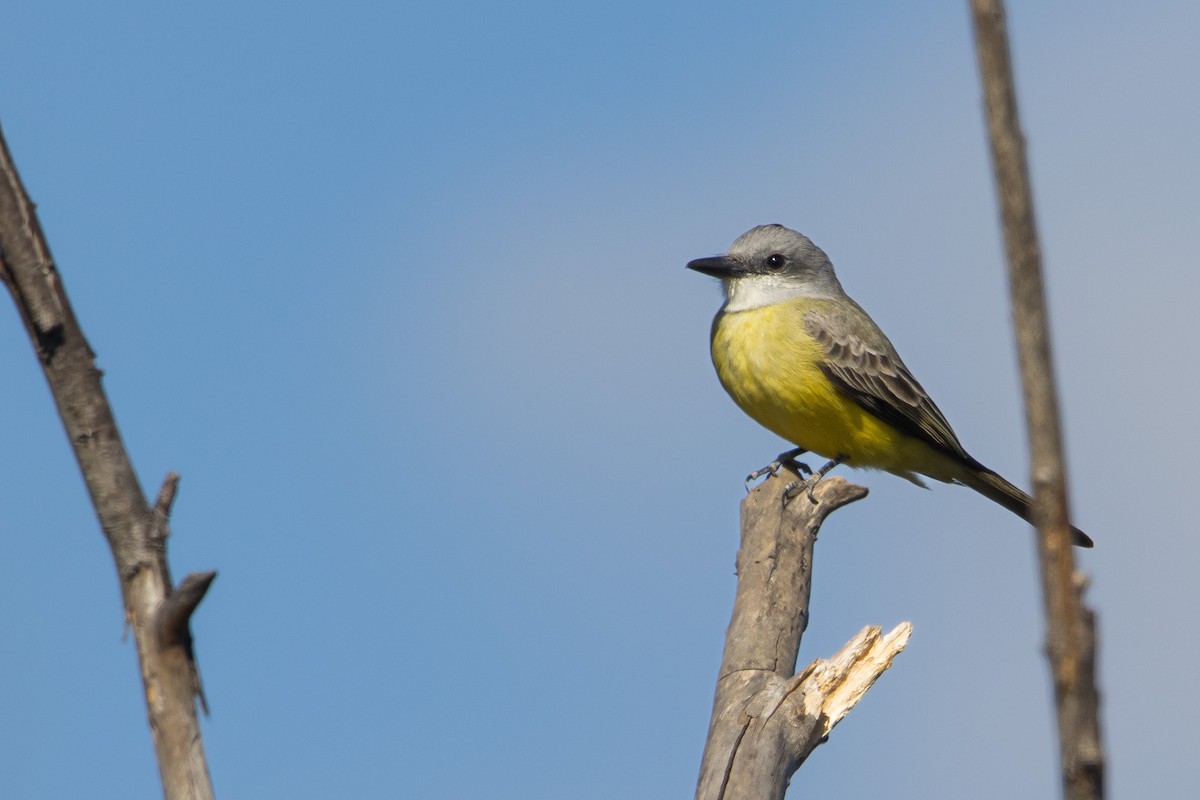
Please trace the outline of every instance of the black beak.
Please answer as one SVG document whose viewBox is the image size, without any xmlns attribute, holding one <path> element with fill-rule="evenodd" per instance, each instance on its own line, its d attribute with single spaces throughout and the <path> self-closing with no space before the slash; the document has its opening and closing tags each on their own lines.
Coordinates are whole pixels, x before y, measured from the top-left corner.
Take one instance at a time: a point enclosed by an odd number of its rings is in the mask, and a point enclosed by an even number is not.
<svg viewBox="0 0 1200 800">
<path fill-rule="evenodd" d="M 740 274 L 744 274 L 746 270 L 736 261 L 725 255 L 691 260 L 686 267 L 710 276 L 722 279 L 730 278 Z"/>
</svg>

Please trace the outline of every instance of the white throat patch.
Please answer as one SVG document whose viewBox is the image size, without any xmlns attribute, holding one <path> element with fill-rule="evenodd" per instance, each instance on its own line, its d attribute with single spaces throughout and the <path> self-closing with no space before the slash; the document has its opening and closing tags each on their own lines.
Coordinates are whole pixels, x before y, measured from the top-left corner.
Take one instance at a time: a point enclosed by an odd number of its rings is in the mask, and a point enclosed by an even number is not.
<svg viewBox="0 0 1200 800">
<path fill-rule="evenodd" d="M 755 274 L 723 281 L 727 299 L 723 309 L 726 312 L 744 311 L 771 305 L 800 297 L 819 298 L 831 298 L 837 296 L 837 292 L 832 292 L 810 280 L 801 282 L 786 276 L 770 274 Z"/>
</svg>

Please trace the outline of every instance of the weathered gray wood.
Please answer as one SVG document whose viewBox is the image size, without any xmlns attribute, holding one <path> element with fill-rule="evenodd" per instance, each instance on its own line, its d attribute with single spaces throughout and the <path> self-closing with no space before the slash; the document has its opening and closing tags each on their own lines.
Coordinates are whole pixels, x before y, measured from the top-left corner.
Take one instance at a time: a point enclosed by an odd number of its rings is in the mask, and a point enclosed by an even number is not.
<svg viewBox="0 0 1200 800">
<path fill-rule="evenodd" d="M 151 731 L 166 797 L 170 800 L 206 800 L 213 796 L 194 703 L 200 688 L 187 622 L 212 579 L 213 573 L 186 579 L 187 593 L 175 599 L 166 556 L 167 520 L 178 477 L 169 475 L 154 508 L 149 507 L 122 441 L 91 350 L 76 319 L 42 233 L 33 206 L 25 192 L 3 136 L 0 131 L 0 278 L 11 292 L 45 374 L 116 565 L 127 620 L 133 631 L 142 675 Z"/>
<path fill-rule="evenodd" d="M 738 585 L 715 695 L 713 711 L 696 793 L 697 800 L 780 800 L 794 771 L 852 707 L 905 646 L 912 627 L 905 622 L 884 637 L 876 627 L 865 628 L 830 660 L 816 660 L 798 675 L 794 674 L 800 641 L 807 624 L 814 545 L 819 528 L 829 513 L 868 494 L 866 489 L 836 477 L 824 479 L 814 490 L 815 506 L 803 493 L 784 507 L 781 492 L 799 476 L 787 470 L 757 486 L 742 503 L 742 539 L 737 561 Z"/>
<path fill-rule="evenodd" d="M 1038 530 L 1038 549 L 1047 626 L 1046 643 L 1055 689 L 1063 789 L 1068 800 L 1094 800 L 1103 797 L 1104 765 L 1095 674 L 1095 622 L 1093 613 L 1083 605 L 1071 544 L 1065 462 L 1063 454 L 1039 244 L 1022 134 L 1020 128 L 1002 0 L 972 0 L 975 33 L 1006 252 L 1016 340 L 1021 370 L 1028 429 L 1033 489 L 1032 519 Z"/>
</svg>

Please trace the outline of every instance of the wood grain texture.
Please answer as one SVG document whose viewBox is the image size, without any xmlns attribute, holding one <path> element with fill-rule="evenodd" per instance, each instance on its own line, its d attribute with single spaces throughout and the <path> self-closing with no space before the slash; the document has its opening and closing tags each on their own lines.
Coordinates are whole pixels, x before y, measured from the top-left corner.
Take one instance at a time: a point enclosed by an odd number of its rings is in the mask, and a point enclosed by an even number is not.
<svg viewBox="0 0 1200 800">
<path fill-rule="evenodd" d="M 786 468 L 756 487 L 741 504 L 742 540 L 737 559 L 737 588 L 714 700 L 714 705 L 696 793 L 697 800 L 780 800 L 793 773 L 866 692 L 906 644 L 912 627 L 906 622 L 884 636 L 878 627 L 865 627 L 832 658 L 815 660 L 797 675 L 795 668 L 802 635 L 808 623 L 814 547 L 818 531 L 829 513 L 866 495 L 868 491 L 837 476 L 823 480 L 814 488 L 815 505 L 803 493 L 785 506 L 782 491 L 800 476 Z"/>
<path fill-rule="evenodd" d="M 59 274 L 3 136 L 0 131 L 0 279 L 12 295 L 47 380 L 103 531 L 114 557 L 126 618 L 134 635 L 152 736 L 166 797 L 170 800 L 206 800 L 213 795 L 197 719 L 196 698 L 202 697 L 188 622 L 216 573 L 188 576 L 183 592 L 176 596 L 167 561 L 168 517 L 179 477 L 171 473 L 160 491 L 154 507 L 149 506 L 126 451 L 90 347 L 73 312 Z"/>
</svg>

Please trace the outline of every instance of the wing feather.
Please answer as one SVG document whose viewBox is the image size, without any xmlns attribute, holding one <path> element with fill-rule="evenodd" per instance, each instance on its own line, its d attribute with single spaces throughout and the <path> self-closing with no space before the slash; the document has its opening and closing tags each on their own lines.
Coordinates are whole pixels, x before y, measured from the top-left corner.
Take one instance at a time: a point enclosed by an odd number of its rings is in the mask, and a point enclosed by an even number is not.
<svg viewBox="0 0 1200 800">
<path fill-rule="evenodd" d="M 863 408 L 886 422 L 952 456 L 974 463 L 962 446 L 945 417 L 904 364 L 891 344 L 865 313 L 855 306 L 853 315 L 834 314 L 830 312 L 811 310 L 805 314 L 805 328 L 824 349 L 826 358 L 821 370 L 839 388 Z"/>
</svg>

